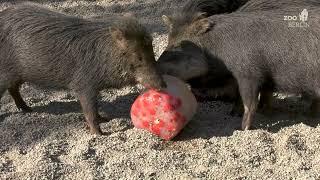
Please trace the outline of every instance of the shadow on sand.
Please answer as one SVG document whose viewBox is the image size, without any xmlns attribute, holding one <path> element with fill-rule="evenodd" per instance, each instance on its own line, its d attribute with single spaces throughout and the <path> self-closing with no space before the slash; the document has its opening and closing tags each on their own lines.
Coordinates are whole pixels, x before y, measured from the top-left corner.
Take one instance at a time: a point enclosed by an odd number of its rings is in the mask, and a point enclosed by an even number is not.
<svg viewBox="0 0 320 180">
<path fill-rule="evenodd" d="M 255 117 L 253 122 L 252 129 L 261 129 L 267 131 L 271 133 L 275 133 L 279 132 L 282 128 L 290 127 L 302 123 L 308 126 L 316 128 L 320 123 L 320 117 L 311 117 L 307 114 L 309 106 L 304 103 L 306 102 L 297 101 L 297 97 L 293 97 L 295 98 L 276 99 L 274 103 L 276 104 L 273 110 L 272 115 L 258 112 Z M 224 137 L 231 136 L 233 132 L 240 129 L 242 118 L 240 117 L 231 117 L 228 113 L 224 114 L 215 112 L 213 107 L 212 112 L 204 113 L 198 113 L 189 123 L 175 139 L 175 140 L 180 141 L 185 141 L 200 138 L 205 139 L 209 139 L 213 137 Z"/>
<path fill-rule="evenodd" d="M 8 148 L 16 147 L 19 149 L 23 147 L 30 147 L 54 133 L 62 136 L 65 134 L 72 133 L 65 129 L 78 129 L 85 131 L 83 132 L 90 133 L 85 130 L 84 122 L 85 122 L 80 105 L 76 100 L 71 102 L 50 102 L 48 105 L 32 107 L 33 111 L 29 113 L 17 112 L 10 112 L 0 113 L 0 153 L 8 150 Z M 108 120 L 115 119 L 126 126 L 120 131 L 124 131 L 133 127 L 130 124 L 130 118 L 129 113 L 131 105 L 138 94 L 129 94 L 124 96 L 120 96 L 112 102 L 102 101 L 99 102 L 100 110 L 102 117 L 106 116 L 108 117 Z M 107 114 L 112 114 L 112 116 L 107 116 Z"/>
</svg>

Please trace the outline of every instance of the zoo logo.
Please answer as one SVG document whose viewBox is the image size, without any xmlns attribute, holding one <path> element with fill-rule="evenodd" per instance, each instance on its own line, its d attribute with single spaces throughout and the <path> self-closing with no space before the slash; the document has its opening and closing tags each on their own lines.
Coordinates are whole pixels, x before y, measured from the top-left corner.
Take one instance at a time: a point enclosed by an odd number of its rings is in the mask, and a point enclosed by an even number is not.
<svg viewBox="0 0 320 180">
<path fill-rule="evenodd" d="M 289 22 L 288 26 L 291 27 L 309 27 L 308 22 L 307 24 L 309 14 L 307 10 L 308 9 L 304 9 L 299 15 L 299 22 L 298 20 L 298 16 L 284 16 L 284 20 Z"/>
</svg>

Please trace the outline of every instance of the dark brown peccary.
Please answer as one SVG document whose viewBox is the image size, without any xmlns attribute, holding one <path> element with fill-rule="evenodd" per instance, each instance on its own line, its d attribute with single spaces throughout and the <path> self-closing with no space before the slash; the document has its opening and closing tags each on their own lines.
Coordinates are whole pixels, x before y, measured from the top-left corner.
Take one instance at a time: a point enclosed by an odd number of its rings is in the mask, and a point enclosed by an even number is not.
<svg viewBox="0 0 320 180">
<path fill-rule="evenodd" d="M 186 71 L 180 74 L 187 74 L 188 70 L 192 69 L 196 69 L 204 75 L 209 74 L 223 82 L 232 77 L 236 79 L 243 104 L 245 112 L 243 118 L 242 129 L 246 130 L 250 128 L 253 116 L 257 108 L 259 92 L 280 92 L 300 94 L 310 96 L 314 98 L 312 109 L 319 110 L 320 86 L 320 76 L 319 72 L 320 66 L 320 23 L 320 9 L 312 6 L 307 7 L 310 15 L 308 21 L 309 27 L 288 28 L 288 22 L 284 21 L 284 15 L 298 15 L 302 11 L 301 7 L 292 7 L 289 9 L 283 9 L 279 10 L 255 12 L 238 12 L 222 15 L 215 15 L 207 18 L 202 15 L 191 12 L 195 16 L 182 24 L 179 17 L 170 18 L 169 25 L 173 28 L 175 33 L 171 34 L 171 41 L 166 53 L 174 52 L 177 50 L 186 49 L 190 54 L 200 58 L 188 58 L 198 62 L 185 63 L 183 59 L 168 60 L 165 62 L 159 62 L 159 67 L 163 66 L 170 67 L 170 72 L 175 72 L 178 77 L 179 66 L 176 65 L 181 63 Z M 172 62 L 177 66 L 169 66 Z M 192 63 L 192 67 L 186 67 Z M 196 63 L 198 67 L 193 67 Z"/>
<path fill-rule="evenodd" d="M 212 15 L 224 13 L 230 13 L 234 11 L 241 12 L 257 12 L 262 11 L 285 10 L 298 6 L 302 9 L 312 6 L 316 6 L 320 7 L 320 1 L 314 0 L 232 0 L 194 0 L 189 1 L 171 17 L 165 16 L 163 17 L 165 22 L 169 28 L 169 41 L 167 49 L 160 57 L 157 64 L 164 73 L 177 76 L 187 81 L 191 86 L 198 100 L 213 100 L 232 101 L 238 104 L 243 104 L 236 101 L 241 100 L 235 79 L 231 76 L 227 79 L 220 79 L 218 73 L 222 73 L 223 76 L 225 70 L 218 64 L 214 64 L 210 63 L 208 69 L 202 69 L 197 67 L 197 64 L 203 64 L 198 60 L 203 58 L 203 55 L 199 55 L 198 51 L 191 48 L 181 47 L 178 49 L 171 46 L 172 42 L 175 42 L 174 36 L 179 32 L 180 28 L 194 16 L 199 13 L 203 17 L 208 17 Z M 272 91 L 262 91 L 260 94 L 260 102 L 259 107 L 270 112 L 271 104 L 273 98 Z M 233 106 L 232 114 L 242 114 L 243 110 L 242 107 Z M 174 61 L 178 61 L 175 66 L 171 66 Z M 176 21 L 174 25 L 170 24 L 170 21 Z M 193 67 L 189 69 L 181 67 Z M 313 104 L 318 104 L 317 102 L 313 102 Z"/>
<path fill-rule="evenodd" d="M 50 10 L 35 4 L 24 4 L 26 3 L 8 8 L 0 13 L 0 98 L 7 89 L 18 107 L 24 111 L 29 111 L 31 110 L 23 100 L 19 92 L 19 88 L 22 83 L 28 82 L 44 88 L 65 89 L 72 90 L 77 96 L 80 101 L 85 117 L 91 133 L 97 134 L 101 134 L 101 132 L 98 121 L 100 117 L 98 113 L 97 102 L 97 96 L 100 90 L 108 88 L 118 88 L 139 83 L 145 86 L 159 89 L 165 86 L 163 79 L 156 70 L 151 38 L 144 27 L 134 18 L 126 17 L 120 17 L 113 20 L 99 21 L 85 19 L 64 14 Z"/>
</svg>

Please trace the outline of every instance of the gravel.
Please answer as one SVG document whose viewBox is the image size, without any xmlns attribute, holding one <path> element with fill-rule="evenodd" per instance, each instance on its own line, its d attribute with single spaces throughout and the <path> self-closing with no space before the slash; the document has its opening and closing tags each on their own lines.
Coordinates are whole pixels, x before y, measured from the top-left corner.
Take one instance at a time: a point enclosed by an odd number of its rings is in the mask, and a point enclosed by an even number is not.
<svg viewBox="0 0 320 180">
<path fill-rule="evenodd" d="M 294 96 L 276 96 L 274 104 L 276 110 L 271 117 L 258 113 L 253 124 L 256 130 L 246 131 L 238 131 L 242 118 L 229 116 L 231 105 L 216 101 L 200 103 L 198 112 L 193 119 L 173 141 L 166 142 L 142 130 L 134 128 L 130 120 L 129 113 L 130 106 L 139 93 L 139 87 L 129 87 L 102 91 L 99 103 L 101 114 L 110 116 L 111 120 L 101 125 L 107 136 L 97 136 L 89 134 L 84 127 L 84 117 L 81 111 L 79 103 L 71 92 L 42 90 L 25 83 L 22 89 L 22 94 L 29 105 L 33 108 L 34 112 L 30 113 L 23 113 L 17 110 L 11 98 L 7 93 L 1 100 L 0 119 L 0 179 L 320 179 L 320 132 L 319 119 L 311 119 L 304 115 L 311 103 Z M 180 0 L 86 0 L 79 1 L 67 0 L 43 0 L 33 2 L 39 2 L 51 8 L 71 14 L 93 18 L 98 18 L 128 12 L 132 12 L 147 25 L 154 38 L 154 46 L 157 57 L 161 54 L 167 44 L 167 31 L 161 20 L 161 14 L 170 14 L 174 8 L 182 5 Z M 10 6 L 18 1 L 1 0 L 0 9 Z"/>
</svg>

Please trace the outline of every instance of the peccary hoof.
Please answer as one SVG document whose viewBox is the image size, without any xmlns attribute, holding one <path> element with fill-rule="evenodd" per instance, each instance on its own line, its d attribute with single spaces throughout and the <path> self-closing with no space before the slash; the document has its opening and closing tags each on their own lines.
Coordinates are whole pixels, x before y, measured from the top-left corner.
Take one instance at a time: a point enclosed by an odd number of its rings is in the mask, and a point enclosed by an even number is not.
<svg viewBox="0 0 320 180">
<path fill-rule="evenodd" d="M 110 121 L 111 118 L 109 117 L 105 117 L 98 115 L 97 122 L 100 123 L 104 123 Z"/>
<path fill-rule="evenodd" d="M 92 134 L 99 135 L 103 135 L 103 133 L 100 128 L 101 127 L 97 128 L 94 128 L 90 129 L 90 133 Z"/>
<path fill-rule="evenodd" d="M 103 132 L 101 130 L 99 125 L 96 125 L 92 127 L 87 124 L 87 121 L 85 124 L 85 128 L 90 131 L 91 134 L 99 135 L 103 135 Z"/>
<path fill-rule="evenodd" d="M 27 106 L 20 106 L 22 107 L 18 107 L 18 109 L 25 113 L 29 113 L 33 111 L 31 107 Z"/>
</svg>

